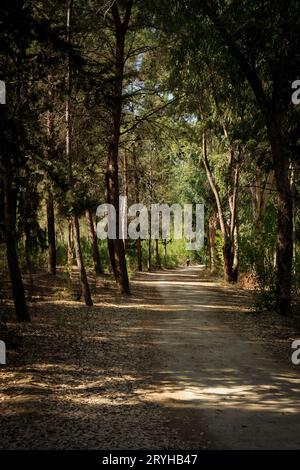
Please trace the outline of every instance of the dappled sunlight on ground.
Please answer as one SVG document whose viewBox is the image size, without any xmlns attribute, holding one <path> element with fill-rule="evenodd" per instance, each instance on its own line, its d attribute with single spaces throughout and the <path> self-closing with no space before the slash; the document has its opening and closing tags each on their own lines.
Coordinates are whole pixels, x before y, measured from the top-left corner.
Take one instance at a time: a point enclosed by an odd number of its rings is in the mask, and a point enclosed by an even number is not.
<svg viewBox="0 0 300 470">
<path fill-rule="evenodd" d="M 119 296 L 113 283 L 101 279 L 94 282 L 94 306 L 89 309 L 76 300 L 51 297 L 50 292 L 31 303 L 32 323 L 24 325 L 7 323 L 18 338 L 19 348 L 8 348 L 8 364 L 0 373 L 1 380 L 0 403 L 0 443 L 5 448 L 108 448 L 112 449 L 153 448 L 254 448 L 299 447 L 300 426 L 299 411 L 300 396 L 299 373 L 265 347 L 263 339 L 259 335 L 238 329 L 247 320 L 252 325 L 253 318 L 248 309 L 250 299 L 247 293 L 210 281 L 200 267 L 154 273 L 139 273 L 132 283 L 132 296 Z"/>
</svg>

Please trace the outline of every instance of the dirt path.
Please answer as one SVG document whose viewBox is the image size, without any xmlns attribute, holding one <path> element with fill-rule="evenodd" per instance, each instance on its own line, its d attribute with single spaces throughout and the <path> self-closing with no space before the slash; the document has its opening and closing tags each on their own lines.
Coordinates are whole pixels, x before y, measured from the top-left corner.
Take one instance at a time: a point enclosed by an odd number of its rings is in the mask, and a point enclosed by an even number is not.
<svg viewBox="0 0 300 470">
<path fill-rule="evenodd" d="M 160 318 L 155 343 L 159 351 L 160 361 L 159 373 L 160 389 L 152 394 L 150 400 L 159 402 L 171 411 L 176 426 L 182 425 L 181 437 L 185 436 L 190 445 L 199 445 L 200 438 L 199 433 L 204 432 L 204 439 L 208 438 L 208 447 L 227 449 L 300 449 L 300 391 L 299 370 L 293 370 L 290 365 L 272 354 L 259 339 L 233 328 L 228 320 L 235 309 L 242 311 L 245 300 L 239 298 L 239 293 L 217 285 L 203 277 L 201 268 L 188 269 L 152 275 L 152 282 L 158 289 L 170 311 Z M 176 423 L 176 414 L 180 415 Z"/>
<path fill-rule="evenodd" d="M 94 306 L 88 309 L 79 302 L 67 300 L 62 288 L 64 279 L 58 276 L 52 293 L 42 288 L 49 285 L 48 279 L 40 277 L 35 280 L 41 288 L 38 296 L 30 306 L 32 322 L 28 324 L 7 323 L 7 330 L 13 339 L 12 346 L 8 343 L 7 365 L 0 368 L 0 448 L 12 449 L 112 449 L 300 448 L 300 427 L 299 404 L 300 393 L 299 368 L 291 368 L 288 357 L 274 354 L 257 332 L 257 325 L 262 326 L 262 317 L 256 325 L 252 315 L 247 315 L 247 295 L 212 282 L 199 267 L 153 273 L 141 273 L 132 283 L 132 296 L 120 298 L 113 282 L 92 278 Z M 270 343 L 277 345 L 281 343 L 277 340 Z M 287 342 L 291 333 L 287 330 Z"/>
</svg>

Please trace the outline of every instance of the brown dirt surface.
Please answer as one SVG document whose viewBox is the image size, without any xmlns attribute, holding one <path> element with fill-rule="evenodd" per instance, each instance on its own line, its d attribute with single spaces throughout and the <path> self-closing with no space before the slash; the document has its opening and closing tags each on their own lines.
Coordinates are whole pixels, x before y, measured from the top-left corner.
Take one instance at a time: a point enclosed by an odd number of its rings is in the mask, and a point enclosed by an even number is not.
<svg viewBox="0 0 300 470">
<path fill-rule="evenodd" d="M 132 295 L 128 297 L 119 296 L 111 279 L 90 277 L 95 305 L 90 309 L 80 302 L 68 299 L 63 272 L 54 279 L 37 273 L 34 283 L 38 286 L 30 302 L 31 324 L 18 324 L 10 318 L 11 305 L 5 305 L 7 320 L 0 331 L 7 343 L 7 366 L 0 366 L 0 442 L 3 449 L 171 449 L 240 448 L 299 448 L 299 441 L 299 368 L 290 364 L 290 344 L 300 333 L 284 319 L 270 314 L 254 315 L 249 309 L 251 294 L 219 283 L 208 277 L 201 267 L 140 274 L 132 280 Z"/>
</svg>

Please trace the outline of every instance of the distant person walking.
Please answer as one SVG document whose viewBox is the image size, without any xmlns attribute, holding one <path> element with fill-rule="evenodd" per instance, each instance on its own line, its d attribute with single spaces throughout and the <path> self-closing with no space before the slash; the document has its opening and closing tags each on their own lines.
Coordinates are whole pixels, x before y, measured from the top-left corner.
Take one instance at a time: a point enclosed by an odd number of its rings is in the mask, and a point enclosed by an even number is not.
<svg viewBox="0 0 300 470">
<path fill-rule="evenodd" d="M 186 264 L 187 267 L 191 266 L 190 265 L 190 259 L 191 258 L 187 257 Z"/>
</svg>

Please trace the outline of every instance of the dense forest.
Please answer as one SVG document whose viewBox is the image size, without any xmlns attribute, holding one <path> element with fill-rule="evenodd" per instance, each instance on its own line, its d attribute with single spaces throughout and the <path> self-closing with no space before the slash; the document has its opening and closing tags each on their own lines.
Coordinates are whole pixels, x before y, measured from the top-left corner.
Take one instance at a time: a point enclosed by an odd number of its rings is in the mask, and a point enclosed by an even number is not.
<svg viewBox="0 0 300 470">
<path fill-rule="evenodd" d="M 130 294 L 130 280 L 135 272 L 183 265 L 189 256 L 191 263 L 204 264 L 215 275 L 223 275 L 226 282 L 232 284 L 245 280 L 258 291 L 257 308 L 275 310 L 284 316 L 296 312 L 299 295 L 300 266 L 299 155 L 300 148 L 299 105 L 300 4 L 296 1 L 193 1 L 75 0 L 59 1 L 3 0 L 1 4 L 0 29 L 0 78 L 5 89 L 6 103 L 0 105 L 1 150 L 0 155 L 0 191 L 1 309 L 9 308 L 12 298 L 18 321 L 30 321 L 29 303 L 35 299 L 36 272 L 48 271 L 49 277 L 62 276 L 68 296 L 93 306 L 93 291 L 89 282 L 89 272 L 104 278 L 113 276 L 121 294 Z M 96 231 L 96 207 L 103 202 L 113 204 L 119 221 L 119 198 L 124 195 L 130 203 L 205 204 L 205 242 L 202 250 L 187 252 L 183 240 L 150 238 L 146 240 L 98 239 Z"/>
</svg>

